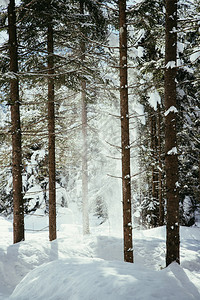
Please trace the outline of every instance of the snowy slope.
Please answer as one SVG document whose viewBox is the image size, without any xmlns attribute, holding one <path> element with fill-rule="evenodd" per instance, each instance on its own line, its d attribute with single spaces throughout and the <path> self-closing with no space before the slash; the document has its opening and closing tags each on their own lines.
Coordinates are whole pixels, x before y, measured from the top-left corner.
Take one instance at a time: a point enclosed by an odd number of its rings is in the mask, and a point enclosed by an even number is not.
<svg viewBox="0 0 200 300">
<path fill-rule="evenodd" d="M 92 299 L 110 299 L 114 300 L 119 299 L 149 300 L 158 299 L 171 299 L 175 300 L 180 299 L 184 300 L 199 299 L 199 293 L 195 286 L 190 281 L 187 275 L 181 267 L 175 264 L 164 270 L 158 272 L 149 270 L 137 264 L 133 265 L 121 262 L 111 262 L 98 259 L 72 258 L 72 259 L 59 260 L 49 263 L 37 268 L 28 274 L 22 282 L 18 285 L 10 299 L 17 299 L 21 300 L 32 299 Z"/>
<path fill-rule="evenodd" d="M 12 222 L 0 217 L 1 238 L 0 243 L 0 299 L 16 299 L 25 300 L 40 299 L 81 300 L 110 299 L 117 300 L 123 299 L 146 300 L 159 299 L 180 300 L 200 299 L 200 228 L 181 228 L 181 266 L 174 264 L 165 269 L 165 227 L 148 230 L 134 230 L 133 234 L 134 242 L 134 252 L 135 264 L 123 263 L 121 232 L 112 231 L 107 224 L 91 228 L 92 235 L 83 238 L 81 226 L 70 216 L 72 212 L 66 208 L 66 222 L 62 213 L 62 220 L 65 224 L 59 225 L 58 239 L 52 242 L 48 242 L 48 231 L 30 231 L 30 226 L 38 229 L 40 224 L 42 229 L 47 221 L 46 217 L 37 218 L 29 216 L 26 221 L 29 230 L 26 234 L 26 241 L 12 245 Z"/>
</svg>

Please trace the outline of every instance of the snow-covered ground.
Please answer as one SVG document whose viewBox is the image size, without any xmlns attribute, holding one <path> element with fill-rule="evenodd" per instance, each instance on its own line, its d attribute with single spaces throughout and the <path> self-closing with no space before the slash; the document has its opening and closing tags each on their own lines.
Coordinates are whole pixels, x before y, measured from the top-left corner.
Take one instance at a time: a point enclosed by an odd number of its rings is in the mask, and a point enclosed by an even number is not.
<svg viewBox="0 0 200 300">
<path fill-rule="evenodd" d="M 173 300 L 200 300 L 200 229 L 196 227 L 190 228 L 181 228 L 181 265 L 174 263 L 165 269 L 165 227 L 147 230 L 133 230 L 135 264 L 123 263 L 122 239 L 120 231 L 116 232 L 106 223 L 99 226 L 91 226 L 91 235 L 82 237 L 82 229 L 74 214 L 68 209 L 63 209 L 59 212 L 58 225 L 58 239 L 49 243 L 47 230 L 48 220 L 39 210 L 35 216 L 26 216 L 26 241 L 12 245 L 12 222 L 0 216 L 0 300 L 10 299 L 29 300 L 37 299 L 46 300 L 95 300 L 99 299 L 104 300 L 132 299 L 137 300 L 162 300 L 166 299 Z"/>
</svg>

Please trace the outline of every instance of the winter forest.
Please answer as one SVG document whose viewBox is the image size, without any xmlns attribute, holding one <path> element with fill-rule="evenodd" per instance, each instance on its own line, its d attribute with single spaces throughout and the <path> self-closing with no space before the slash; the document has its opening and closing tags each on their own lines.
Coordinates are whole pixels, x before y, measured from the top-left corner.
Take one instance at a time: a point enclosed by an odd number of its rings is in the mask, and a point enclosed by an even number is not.
<svg viewBox="0 0 200 300">
<path fill-rule="evenodd" d="M 0 0 L 0 238 L 0 300 L 13 299 L 110 300 L 126 299 L 143 300 L 196 300 L 200 299 L 200 125 L 200 82 L 199 78 L 200 58 L 200 0 L 10 0 Z"/>
</svg>

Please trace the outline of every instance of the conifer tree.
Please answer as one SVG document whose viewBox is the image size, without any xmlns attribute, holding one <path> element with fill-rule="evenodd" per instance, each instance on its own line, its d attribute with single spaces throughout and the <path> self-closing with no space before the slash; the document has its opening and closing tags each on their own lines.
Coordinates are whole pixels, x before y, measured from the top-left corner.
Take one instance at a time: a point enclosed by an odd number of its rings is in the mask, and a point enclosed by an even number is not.
<svg viewBox="0 0 200 300">
<path fill-rule="evenodd" d="M 13 239 L 14 243 L 24 240 L 24 209 L 22 187 L 22 165 L 21 142 L 21 136 L 20 113 L 19 88 L 18 73 L 18 55 L 17 51 L 18 47 L 17 40 L 16 21 L 15 2 L 14 0 L 10 0 L 8 7 L 8 25 L 9 43 L 10 65 L 11 78 L 10 81 L 10 96 L 11 118 L 11 122 L 12 126 L 11 130 L 12 136 L 12 165 L 13 187 Z"/>
<path fill-rule="evenodd" d="M 127 58 L 127 35 L 126 12 L 126 0 L 119 0 L 119 40 L 120 62 L 120 99 L 121 121 L 121 139 L 122 161 L 122 182 L 123 204 L 123 219 L 124 241 L 124 260 L 127 262 L 133 262 L 133 256 L 132 233 L 132 224 L 131 201 L 131 185 L 130 162 L 130 152 L 129 129 L 129 120 L 128 97 Z"/>
<path fill-rule="evenodd" d="M 165 42 L 165 159 L 166 181 L 167 216 L 166 235 L 167 233 L 166 242 L 166 266 L 175 261 L 179 263 L 180 259 L 179 246 L 180 248 L 179 233 L 179 205 L 178 182 L 178 156 L 176 130 L 177 108 L 176 93 L 176 66 L 177 44 L 177 0 L 166 0 L 166 7 Z"/>
<path fill-rule="evenodd" d="M 21 36 L 22 46 L 29 48 L 25 51 L 33 53 L 34 57 L 37 57 L 39 52 L 45 53 L 44 57 L 47 57 L 48 89 L 48 106 L 47 104 L 48 112 L 48 158 L 49 180 L 49 203 L 48 207 L 49 213 L 49 237 L 50 241 L 56 239 L 56 176 L 55 153 L 55 119 L 54 96 L 54 26 L 56 22 L 55 13 L 57 17 L 60 12 L 57 5 L 57 1 L 48 1 L 47 3 L 43 1 L 37 1 L 30 3 L 27 1 L 23 1 L 22 4 L 21 18 L 23 23 L 21 27 L 24 37 L 21 32 Z M 45 39 L 38 43 L 38 38 L 42 31 L 45 35 Z M 36 26 L 37 30 L 35 32 L 31 26 Z M 28 29 L 26 28 L 28 23 L 30 25 Z M 34 46 L 32 45 L 34 40 L 36 42 Z M 37 70 L 40 72 L 42 70 Z"/>
<path fill-rule="evenodd" d="M 83 230 L 83 234 L 89 234 L 89 220 L 88 199 L 88 160 L 87 162 L 88 156 L 87 135 L 87 110 L 86 89 L 86 81 L 83 77 L 81 80 L 81 97 L 82 109 L 81 114 L 82 112 L 82 141 L 83 145 L 82 149 L 82 206 Z M 85 54 L 86 48 L 85 43 L 86 42 L 81 39 L 80 44 L 81 56 L 81 60 L 83 64 L 85 59 Z M 81 15 L 84 15 L 84 1 L 80 0 L 80 11 Z"/>
<path fill-rule="evenodd" d="M 164 33 L 163 28 L 164 21 L 163 12 L 163 1 L 145 0 L 137 4 L 133 4 L 132 8 L 128 14 L 129 18 L 130 30 L 134 30 L 134 34 L 129 37 L 131 47 L 130 50 L 130 59 L 133 77 L 129 84 L 131 92 L 139 102 L 144 107 L 144 114 L 138 120 L 144 119 L 145 123 L 138 121 L 140 145 L 138 145 L 139 159 L 140 168 L 144 171 L 143 177 L 147 183 L 140 188 L 141 197 L 139 201 L 142 211 L 143 225 L 150 227 L 154 227 L 165 222 L 162 216 L 160 220 L 160 212 L 164 213 L 163 189 L 161 187 L 163 184 L 163 172 L 162 168 L 163 158 L 163 143 L 158 144 L 163 134 L 162 118 L 161 118 L 163 107 L 162 101 L 163 97 L 163 82 L 164 76 L 163 67 L 163 53 L 162 49 L 164 44 Z"/>
<path fill-rule="evenodd" d="M 48 81 L 48 146 L 48 154 L 49 176 L 49 237 L 50 241 L 56 239 L 56 173 L 55 150 L 55 119 L 54 96 L 54 59 L 53 54 L 54 56 L 53 37 L 53 28 L 50 16 L 49 20 L 47 32 L 47 40 L 48 62 L 48 76 L 49 74 Z"/>
<path fill-rule="evenodd" d="M 199 17 L 198 13 L 197 2 L 185 1 L 179 1 L 178 46 L 177 52 L 179 65 L 177 71 L 177 107 L 179 111 L 177 118 L 177 136 L 179 147 L 179 177 L 180 192 L 179 196 L 180 210 L 180 222 L 184 225 L 193 225 L 195 222 L 195 215 L 198 208 L 198 160 L 199 151 L 196 138 L 198 134 L 197 130 L 198 126 L 199 112 L 198 89 L 199 85 L 198 78 L 199 61 L 197 58 L 199 39 L 197 21 Z M 138 72 L 138 78 L 142 78 L 145 83 L 141 88 L 137 88 L 136 92 L 140 98 L 145 109 L 145 113 L 149 115 L 147 101 L 148 97 L 146 95 L 154 84 L 162 99 L 164 95 L 163 90 L 164 82 L 163 69 L 164 22 L 163 17 L 163 1 L 158 2 L 153 0 L 149 1 L 145 0 L 139 4 L 137 9 L 132 12 L 134 23 L 135 34 L 133 40 L 136 46 L 139 45 L 144 48 L 142 58 L 137 57 L 138 64 L 137 68 Z M 161 117 L 157 127 L 158 132 L 158 163 L 159 169 L 153 168 L 158 171 L 159 184 L 158 186 L 159 206 L 159 224 L 162 225 L 164 220 L 165 183 L 163 153 L 164 143 L 162 137 L 164 132 L 162 123 L 163 107 L 162 102 L 155 113 Z M 154 163 L 150 160 L 148 139 L 144 138 L 147 140 L 143 144 L 146 149 L 145 153 L 142 157 L 142 166 L 148 165 Z M 147 199 L 145 203 L 152 197 L 150 188 L 150 197 L 143 192 L 143 198 Z M 146 128 L 142 125 L 143 130 L 145 130 L 145 136 L 150 136 Z M 144 214 L 148 213 L 147 209 L 143 209 Z M 147 177 L 151 176 L 148 168 Z M 142 148 L 141 153 L 145 152 Z M 145 23 L 143 21 L 145 14 Z"/>
<path fill-rule="evenodd" d="M 72 89 L 76 92 L 81 92 L 82 96 L 83 120 L 82 125 L 84 140 L 84 147 L 81 149 L 87 149 L 87 103 L 89 94 L 86 90 L 86 82 L 91 80 L 87 78 L 93 79 L 92 74 L 97 73 L 94 65 L 97 65 L 96 58 L 93 59 L 93 49 L 97 46 L 92 44 L 92 39 L 101 41 L 105 38 L 106 32 L 105 19 L 99 5 L 90 0 L 73 2 L 65 1 L 52 1 L 47 10 L 45 6 L 45 1 L 37 1 L 30 3 L 25 0 L 23 2 L 24 12 L 21 17 L 23 22 L 21 38 L 22 42 L 33 55 L 35 62 L 39 61 L 39 53 L 43 53 L 40 58 L 44 66 L 44 58 L 48 55 L 48 111 L 53 113 L 53 100 L 54 89 L 54 85 L 61 86 L 66 84 L 68 88 Z M 52 116 L 47 118 L 50 123 L 48 129 L 52 131 L 49 133 L 49 142 L 51 139 L 51 147 L 49 147 L 49 175 L 51 174 L 53 159 L 50 158 L 53 144 L 55 145 L 55 132 L 53 132 L 53 126 Z M 52 48 L 46 52 L 45 46 L 46 40 L 43 38 L 38 43 L 38 36 L 42 33 L 42 37 L 46 37 L 46 32 L 48 37 L 48 45 L 52 44 L 49 39 L 51 35 L 49 33 L 53 31 L 53 42 L 58 54 L 59 50 L 61 55 L 55 55 Z M 83 163 L 83 189 L 84 199 L 87 199 L 87 177 L 87 154 Z M 86 216 L 86 229 L 84 232 L 89 232 L 88 209 L 84 210 L 84 216 Z M 53 195 L 54 188 L 51 182 L 49 185 L 49 195 Z M 33 64 L 32 68 L 39 72 L 40 76 L 44 70 L 38 70 L 38 66 Z M 68 72 L 73 65 L 73 73 Z M 90 44 L 86 47 L 89 38 Z M 35 46 L 33 46 L 33 39 L 35 42 Z M 49 209 L 51 201 L 49 198 Z M 37 31 L 32 30 L 36 27 Z M 80 3 L 81 5 L 81 14 L 80 11 Z M 88 204 L 83 207 L 88 207 Z M 55 216 L 55 209 L 53 214 Z"/>
<path fill-rule="evenodd" d="M 198 78 L 199 70 L 199 56 L 198 52 L 199 42 L 199 36 L 198 32 L 199 28 L 198 24 L 199 14 L 199 1 L 178 1 L 178 15 L 180 20 L 178 23 L 178 41 L 179 43 L 177 51 L 180 66 L 177 72 L 177 101 L 179 109 L 179 116 L 177 122 L 177 126 L 179 150 L 179 162 L 180 208 L 180 224 L 182 225 L 191 226 L 195 224 L 199 208 L 199 177 L 198 173 L 199 169 L 199 144 L 198 140 L 199 132 L 199 113 L 200 109 L 199 96 L 199 82 Z"/>
<path fill-rule="evenodd" d="M 79 15 L 79 27 L 78 25 L 76 35 L 78 36 L 77 40 L 79 41 L 78 49 L 81 49 L 78 53 L 78 59 L 80 66 L 79 73 L 80 71 L 80 85 L 79 89 L 81 93 L 81 119 L 82 141 L 82 157 L 81 155 L 82 163 L 82 208 L 83 230 L 83 234 L 89 234 L 89 195 L 88 166 L 89 162 L 88 157 L 89 157 L 88 134 L 88 125 L 87 114 L 88 106 L 91 101 L 96 101 L 92 95 L 97 94 L 97 87 L 95 92 L 89 90 L 88 86 L 91 86 L 91 81 L 94 86 L 101 81 L 98 71 L 95 67 L 98 67 L 99 61 L 98 52 L 99 50 L 103 54 L 101 50 L 101 42 L 105 40 L 107 30 L 106 25 L 105 18 L 103 15 L 100 5 L 102 1 L 97 2 L 90 0 L 80 0 L 79 2 L 80 6 L 76 13 Z M 75 45 L 76 41 L 74 41 Z"/>
<path fill-rule="evenodd" d="M 158 104 L 158 113 L 157 122 L 158 134 L 157 132 L 158 140 L 158 168 L 159 166 L 158 174 L 158 190 L 159 208 L 159 226 L 163 226 L 164 224 L 164 209 L 165 209 L 163 193 L 163 175 L 162 168 L 163 164 L 162 159 L 162 153 L 161 128 L 161 111 L 160 104 Z"/>
</svg>

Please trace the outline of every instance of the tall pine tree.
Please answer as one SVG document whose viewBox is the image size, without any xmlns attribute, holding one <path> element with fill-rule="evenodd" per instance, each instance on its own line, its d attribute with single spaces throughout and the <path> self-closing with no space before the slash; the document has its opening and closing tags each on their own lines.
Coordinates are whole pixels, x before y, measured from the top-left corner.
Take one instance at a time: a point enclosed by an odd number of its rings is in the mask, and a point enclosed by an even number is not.
<svg viewBox="0 0 200 300">
<path fill-rule="evenodd" d="M 166 180 L 167 217 L 167 224 L 166 228 L 167 232 L 166 243 L 166 266 L 175 261 L 179 263 L 180 259 L 179 246 L 180 248 L 179 233 L 179 204 L 178 181 L 178 155 L 176 131 L 177 107 L 176 94 L 177 96 L 176 87 L 176 66 L 177 44 L 177 0 L 166 0 L 166 13 L 165 36 L 165 158 Z"/>
<path fill-rule="evenodd" d="M 126 0 L 119 0 L 119 40 L 120 62 L 120 98 L 121 120 L 121 140 L 122 162 L 122 182 L 123 204 L 123 220 L 124 242 L 124 260 L 127 262 L 133 262 L 132 227 L 131 199 L 131 185 L 130 162 L 130 152 L 129 129 L 129 120 L 128 97 L 128 83 L 127 60 L 127 35 L 126 12 Z"/>
<path fill-rule="evenodd" d="M 18 74 L 18 45 L 17 40 L 16 21 L 15 2 L 14 0 L 10 0 L 8 7 L 8 23 L 9 45 L 10 67 L 11 76 L 10 83 L 10 96 L 11 118 L 11 122 L 12 126 L 11 130 L 12 136 L 12 164 L 13 186 L 13 239 L 14 243 L 24 240 L 24 210 L 22 188 L 22 165 L 21 142 L 21 137 L 20 114 L 19 87 Z"/>
</svg>

